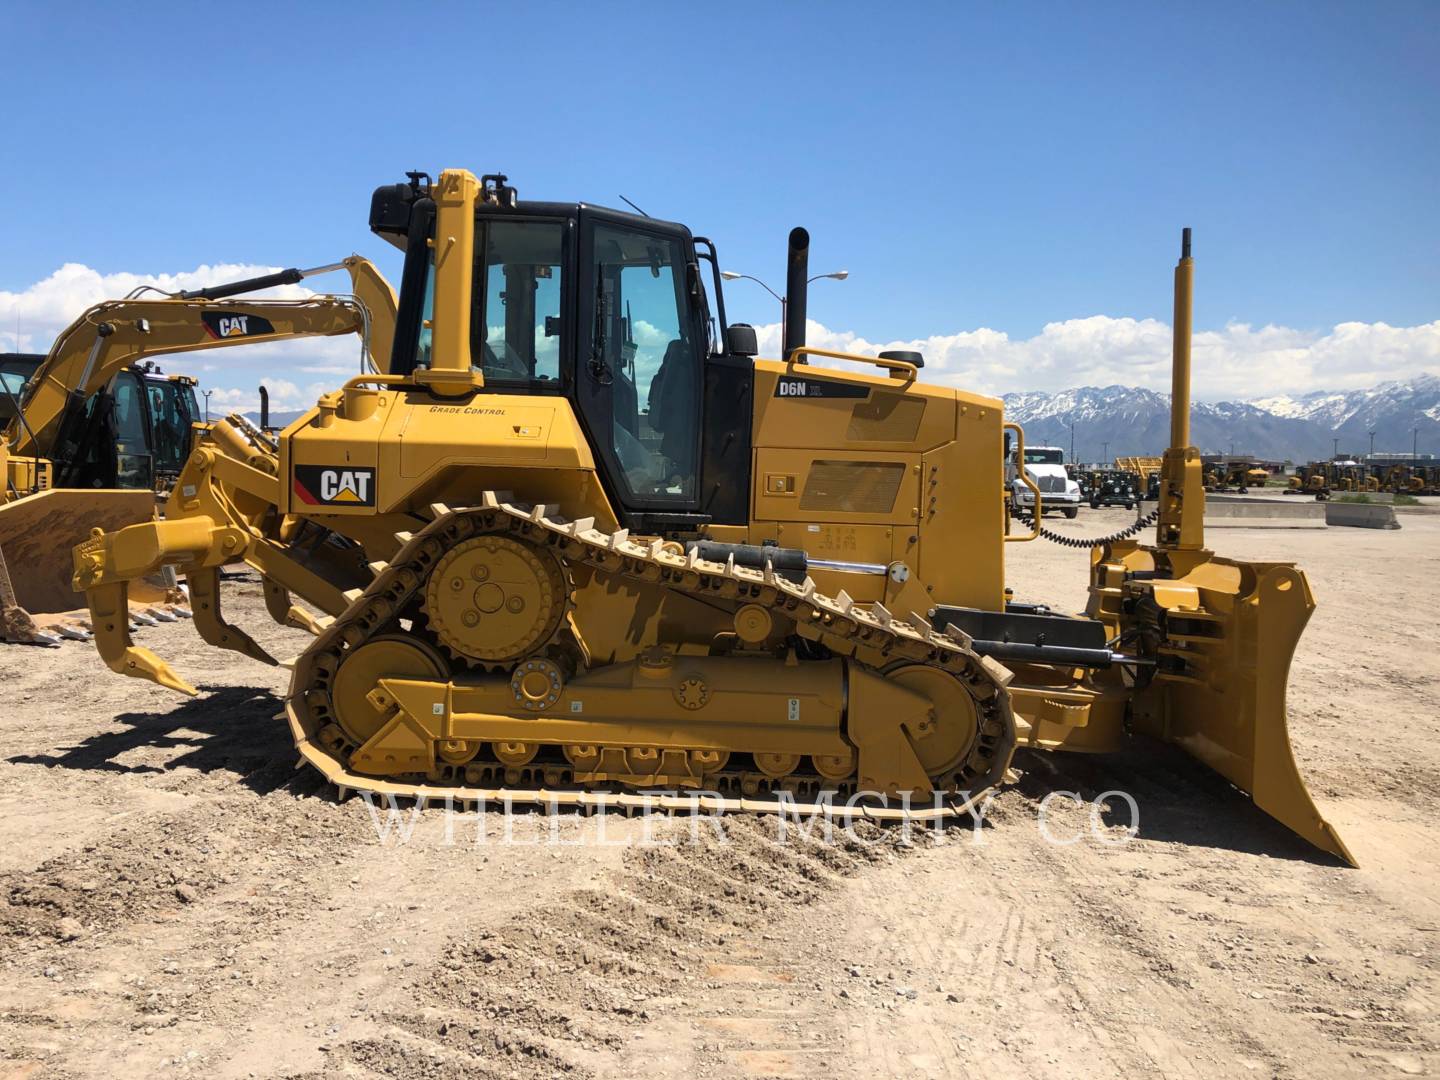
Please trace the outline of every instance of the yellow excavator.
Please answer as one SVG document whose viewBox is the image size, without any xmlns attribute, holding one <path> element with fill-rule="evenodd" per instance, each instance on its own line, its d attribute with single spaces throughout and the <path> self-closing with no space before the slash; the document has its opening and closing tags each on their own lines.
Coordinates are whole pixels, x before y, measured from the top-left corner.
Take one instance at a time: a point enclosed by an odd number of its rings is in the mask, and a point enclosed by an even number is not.
<svg viewBox="0 0 1440 1080">
<path fill-rule="evenodd" d="M 156 493 L 170 491 L 189 456 L 198 422 L 193 379 L 158 374 L 152 357 L 320 335 L 357 334 L 362 338 L 362 360 L 356 371 L 372 370 L 371 349 L 388 359 L 396 301 L 393 290 L 370 262 L 354 255 L 338 264 L 306 270 L 294 269 L 184 293 L 151 295 L 148 286 L 123 299 L 92 305 L 58 337 L 47 357 L 8 357 L 0 386 L 0 575 L 0 641 L 50 643 L 68 624 L 38 625 L 35 617 L 74 610 L 82 601 L 71 589 L 70 550 L 96 527 L 114 529 L 155 517 Z M 349 271 L 355 293 L 345 296 L 317 295 L 301 300 L 233 300 L 235 296 L 339 269 Z M 163 590 L 144 599 L 160 600 Z"/>
<path fill-rule="evenodd" d="M 128 582 L 168 565 L 187 577 L 199 632 L 211 644 L 275 662 L 220 611 L 219 568 L 243 561 L 263 578 L 270 615 L 286 620 L 293 594 L 326 613 L 292 668 L 286 714 L 300 757 L 341 789 L 385 796 L 579 806 L 731 809 L 940 817 L 963 812 L 1006 775 L 1015 749 L 1108 752 L 1142 734 L 1177 744 L 1225 776 L 1301 837 L 1348 862 L 1351 855 L 1311 801 L 1288 745 L 1284 690 L 1293 651 L 1314 604 L 1305 575 L 1291 564 L 1222 559 L 1204 546 L 1201 456 L 1188 442 L 1192 262 L 1188 229 L 1175 277 L 1174 411 L 1153 543 L 1135 538 L 1142 524 L 1094 542 L 1088 611 L 1072 616 L 1006 596 L 1005 548 L 1042 536 L 1040 490 L 1024 527 L 1012 527 L 1004 471 L 1007 443 L 1023 449 L 1024 434 L 993 397 L 923 382 L 920 354 L 845 355 L 805 344 L 807 233 L 791 232 L 783 356 L 758 360 L 754 330 L 727 322 L 715 245 L 681 225 L 583 204 L 521 201 L 505 177 L 452 170 L 376 190 L 369 224 L 406 253 L 389 370 L 352 378 L 261 448 L 223 420 L 202 437 L 161 520 L 97 533 L 74 550 L 75 587 L 86 592 L 100 654 L 113 671 L 196 693 L 163 659 L 131 642 L 124 617 Z"/>
</svg>

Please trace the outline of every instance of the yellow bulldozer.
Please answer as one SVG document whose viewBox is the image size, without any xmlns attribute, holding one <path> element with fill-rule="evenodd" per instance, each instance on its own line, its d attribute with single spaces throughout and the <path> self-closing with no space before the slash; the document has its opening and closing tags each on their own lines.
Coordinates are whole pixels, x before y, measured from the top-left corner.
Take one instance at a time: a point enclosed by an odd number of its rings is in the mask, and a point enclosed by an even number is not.
<svg viewBox="0 0 1440 1080">
<path fill-rule="evenodd" d="M 356 334 L 362 338 L 362 371 L 372 348 L 388 361 L 396 299 L 389 285 L 369 261 L 354 255 L 338 264 L 306 270 L 295 269 L 169 296 L 145 286 L 123 299 L 99 303 L 86 310 L 58 337 L 47 356 L 8 356 L 0 367 L 0 569 L 0 642 L 52 643 L 57 634 L 84 636 L 66 621 L 44 618 L 76 609 L 83 601 L 72 589 L 71 550 L 96 527 L 112 530 L 155 517 L 157 493 L 170 493 L 190 455 L 197 430 L 205 428 L 197 411 L 193 378 L 161 375 L 152 364 L 156 356 L 321 335 Z M 349 272 L 355 293 L 343 296 L 317 295 L 301 300 L 233 300 L 235 296 L 343 268 Z M 166 590 L 137 586 L 135 600 L 161 601 Z M 245 420 L 234 418 L 230 430 L 245 428 Z M 242 435 L 252 443 L 262 436 L 254 431 Z"/>
<path fill-rule="evenodd" d="M 1323 850 L 1351 859 L 1308 795 L 1288 745 L 1284 694 L 1291 656 L 1314 603 L 1304 574 L 1291 564 L 1222 559 L 1204 547 L 1201 457 L 1189 444 L 1190 230 L 1176 272 L 1174 414 L 1153 544 L 1123 534 L 1096 541 L 1087 613 L 1072 616 L 1006 598 L 1005 549 L 1040 536 L 1041 491 L 1024 528 L 1012 526 L 1003 473 L 1007 439 L 1024 448 L 999 399 L 922 381 L 920 354 L 846 355 L 805 344 L 808 234 L 791 232 L 783 355 L 758 360 L 754 330 L 727 323 L 716 246 L 682 225 L 582 204 L 521 201 L 506 177 L 451 170 L 376 190 L 369 225 L 405 252 L 396 328 L 389 370 L 351 379 L 282 431 L 271 453 L 219 421 L 192 454 L 162 520 L 101 531 L 74 550 L 75 586 L 86 593 L 100 654 L 113 671 L 196 693 L 165 661 L 131 642 L 123 615 L 129 581 L 167 565 L 185 575 L 196 603 L 195 626 L 209 643 L 275 662 L 220 611 L 218 569 L 242 561 L 261 577 L 270 615 L 286 620 L 295 595 L 324 613 L 292 667 L 286 714 L 300 757 L 340 789 L 384 796 L 595 807 L 710 808 L 939 817 L 962 813 L 1006 776 L 1015 749 L 1107 752 L 1142 734 L 1177 744 L 1251 794 L 1256 805 Z"/>
</svg>

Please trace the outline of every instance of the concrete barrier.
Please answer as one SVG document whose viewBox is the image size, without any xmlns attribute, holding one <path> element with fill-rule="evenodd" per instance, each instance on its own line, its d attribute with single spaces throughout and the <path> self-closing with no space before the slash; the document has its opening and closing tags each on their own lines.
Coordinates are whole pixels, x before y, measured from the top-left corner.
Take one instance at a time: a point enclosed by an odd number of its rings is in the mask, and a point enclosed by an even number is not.
<svg viewBox="0 0 1440 1080">
<path fill-rule="evenodd" d="M 1207 496 L 1205 507 L 1205 526 L 1209 528 L 1326 528 L 1326 513 L 1324 505 L 1313 500 L 1292 499 L 1288 500 L 1256 498 Z"/>
<path fill-rule="evenodd" d="M 1325 518 L 1328 525 L 1384 529 L 1399 529 L 1401 526 L 1396 517 L 1395 509 L 1392 505 L 1371 503 L 1370 504 L 1329 501 L 1323 504 L 1325 508 Z"/>
</svg>

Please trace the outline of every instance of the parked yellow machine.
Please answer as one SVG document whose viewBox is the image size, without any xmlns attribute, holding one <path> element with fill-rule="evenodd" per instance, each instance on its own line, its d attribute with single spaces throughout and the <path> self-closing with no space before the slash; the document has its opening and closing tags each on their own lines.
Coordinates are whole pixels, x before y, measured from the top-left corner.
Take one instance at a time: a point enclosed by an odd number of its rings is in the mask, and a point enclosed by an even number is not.
<svg viewBox="0 0 1440 1080">
<path fill-rule="evenodd" d="M 155 376 L 150 361 L 161 355 L 280 341 L 300 337 L 356 334 L 363 340 L 357 372 L 365 370 L 373 348 L 388 362 L 396 301 L 391 288 L 368 261 L 354 255 L 341 263 L 306 271 L 291 270 L 182 294 L 150 296 L 148 287 L 122 300 L 102 302 L 87 309 L 57 338 L 48 355 L 32 366 L 20 393 L 8 385 L 0 389 L 0 471 L 6 480 L 0 492 L 0 641 L 46 641 L 51 637 L 32 617 L 75 609 L 81 601 L 71 588 L 71 549 L 97 527 L 114 530 L 155 516 L 155 491 L 169 491 L 190 455 L 195 428 L 203 427 L 194 407 L 193 378 Z M 236 295 L 342 268 L 350 273 L 355 295 L 318 295 L 300 300 L 234 300 Z"/>
<path fill-rule="evenodd" d="M 1221 492 L 1232 489 L 1242 494 L 1248 493 L 1250 487 L 1263 487 L 1267 484 L 1271 474 L 1261 465 L 1255 462 L 1241 460 L 1225 459 L 1204 465 L 1204 486 L 1206 491 Z"/>
<path fill-rule="evenodd" d="M 1312 461 L 1306 465 L 1297 467 L 1296 472 L 1289 478 L 1286 494 L 1310 494 L 1321 500 L 1328 499 L 1331 491 L 1339 487 L 1339 473 L 1334 463 L 1327 461 Z"/>
<path fill-rule="evenodd" d="M 1373 474 L 1379 485 L 1379 490 L 1399 494 L 1420 495 L 1428 492 L 1428 480 L 1425 467 L 1421 466 L 1402 464 L 1387 466 L 1374 466 Z"/>
<path fill-rule="evenodd" d="M 1005 544 L 1037 538 L 1040 521 L 1010 533 L 1003 489 L 1006 432 L 1024 448 L 999 399 L 921 382 L 918 355 L 847 356 L 804 345 L 807 234 L 791 232 L 784 353 L 758 361 L 751 328 L 727 325 L 715 246 L 682 226 L 587 205 L 520 202 L 504 177 L 453 171 L 376 191 L 370 226 L 406 251 L 390 371 L 353 378 L 282 432 L 272 454 L 221 421 L 193 456 L 163 520 L 98 535 L 75 550 L 76 586 L 87 591 L 100 652 L 112 670 L 195 693 L 161 658 L 131 642 L 122 617 L 128 580 L 166 564 L 187 575 L 207 642 L 271 660 L 219 611 L 218 568 L 242 560 L 262 576 L 272 616 L 286 618 L 293 593 L 327 614 L 294 664 L 286 710 L 299 755 L 342 789 L 401 796 L 669 807 L 693 805 L 685 793 L 722 808 L 767 809 L 788 798 L 816 812 L 864 796 L 926 817 L 954 813 L 1004 778 L 1015 748 L 1108 752 L 1140 732 L 1177 743 L 1252 794 L 1257 805 L 1324 850 L 1350 857 L 1309 797 L 1288 746 L 1284 698 L 1290 658 L 1313 603 L 1304 575 L 1291 565 L 1220 559 L 1204 548 L 1201 458 L 1189 444 L 1190 232 L 1176 275 L 1175 406 L 1155 544 L 1113 537 L 1095 548 L 1088 615 L 1066 616 L 1005 598 Z"/>
<path fill-rule="evenodd" d="M 1136 473 L 1142 481 L 1142 487 L 1148 487 L 1152 475 L 1160 472 L 1163 462 L 1162 457 L 1129 456 L 1129 457 L 1115 457 L 1115 465 L 1118 469 Z"/>
</svg>

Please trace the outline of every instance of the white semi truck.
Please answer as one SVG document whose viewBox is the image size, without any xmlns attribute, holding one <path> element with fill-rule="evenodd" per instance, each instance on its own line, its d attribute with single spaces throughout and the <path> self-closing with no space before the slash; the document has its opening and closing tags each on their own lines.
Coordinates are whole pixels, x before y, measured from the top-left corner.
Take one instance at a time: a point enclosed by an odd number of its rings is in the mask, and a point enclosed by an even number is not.
<svg viewBox="0 0 1440 1080">
<path fill-rule="evenodd" d="M 1061 448 L 1044 446 L 1026 446 L 1024 450 L 1024 469 L 1041 493 L 1042 512 L 1062 511 L 1067 518 L 1076 518 L 1082 502 L 1082 495 L 1078 483 L 1067 475 L 1064 463 L 1064 452 Z M 1033 509 L 1034 497 L 1028 485 L 1021 479 L 1014 462 L 1013 455 L 1007 470 L 1012 496 L 1016 505 L 1023 509 Z"/>
</svg>

